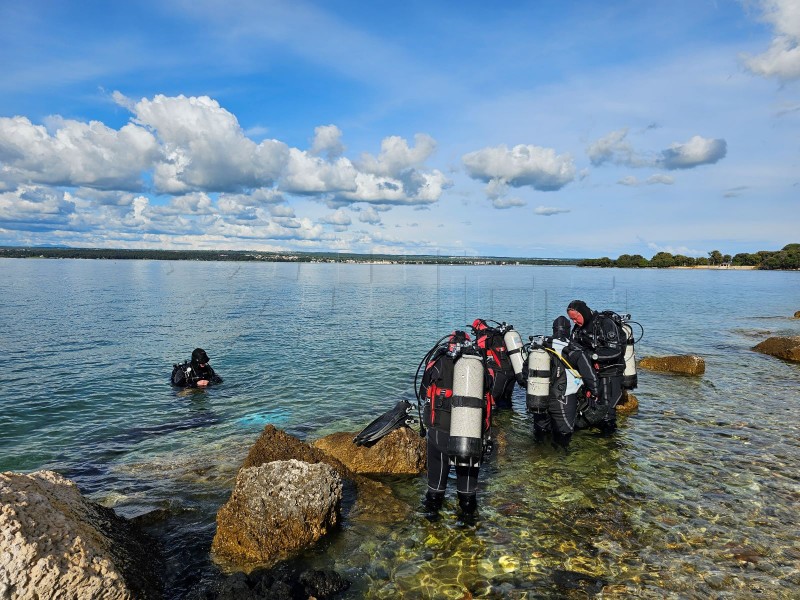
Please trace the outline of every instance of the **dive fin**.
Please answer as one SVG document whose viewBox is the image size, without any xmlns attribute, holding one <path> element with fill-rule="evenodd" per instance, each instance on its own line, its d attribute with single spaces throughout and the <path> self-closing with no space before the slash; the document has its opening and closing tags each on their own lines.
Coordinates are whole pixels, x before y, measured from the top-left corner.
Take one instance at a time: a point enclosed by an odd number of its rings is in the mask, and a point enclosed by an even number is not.
<svg viewBox="0 0 800 600">
<path fill-rule="evenodd" d="M 354 437 L 353 441 L 357 446 L 368 445 L 376 442 L 395 429 L 408 424 L 413 421 L 409 413 L 413 406 L 407 400 L 400 400 L 393 408 L 377 418 Z"/>
</svg>

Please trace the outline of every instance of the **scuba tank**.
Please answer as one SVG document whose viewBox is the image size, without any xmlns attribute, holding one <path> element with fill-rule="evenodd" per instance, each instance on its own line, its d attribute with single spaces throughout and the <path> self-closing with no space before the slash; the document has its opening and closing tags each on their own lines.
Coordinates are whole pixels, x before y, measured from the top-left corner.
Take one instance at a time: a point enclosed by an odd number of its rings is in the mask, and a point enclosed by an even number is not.
<svg viewBox="0 0 800 600">
<path fill-rule="evenodd" d="M 550 357 L 548 352 L 539 344 L 535 342 L 531 344 L 528 356 L 528 373 L 526 402 L 528 406 L 546 406 L 549 396 L 550 374 Z"/>
<path fill-rule="evenodd" d="M 466 347 L 455 363 L 453 379 L 453 395 L 451 401 L 450 436 L 447 452 L 456 465 L 479 466 L 483 450 L 482 434 L 484 401 L 484 385 L 485 377 L 483 360 L 478 354 Z"/>
<path fill-rule="evenodd" d="M 516 380 L 520 386 L 525 386 L 525 380 L 523 370 L 525 359 L 523 355 L 523 344 L 519 333 L 509 326 L 509 329 L 504 333 L 503 338 L 514 372 Z"/>
<path fill-rule="evenodd" d="M 633 330 L 627 322 L 622 322 L 622 328 L 626 337 L 626 347 L 624 356 L 625 366 L 622 383 L 622 388 L 630 390 L 635 389 L 638 384 L 638 379 L 636 370 L 634 346 L 634 341 Z"/>
</svg>

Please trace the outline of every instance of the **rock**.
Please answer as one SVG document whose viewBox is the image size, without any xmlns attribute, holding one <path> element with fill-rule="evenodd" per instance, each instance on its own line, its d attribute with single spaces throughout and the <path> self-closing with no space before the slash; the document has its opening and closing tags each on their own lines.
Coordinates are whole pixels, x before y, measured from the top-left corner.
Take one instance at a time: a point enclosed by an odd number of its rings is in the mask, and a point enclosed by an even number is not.
<svg viewBox="0 0 800 600">
<path fill-rule="evenodd" d="M 325 453 L 321 449 L 314 448 L 298 439 L 271 425 L 267 425 L 251 448 L 243 463 L 242 468 L 256 466 L 275 461 L 283 461 L 293 459 L 311 464 L 318 463 L 324 463 L 330 465 L 343 479 L 353 479 L 353 472 L 338 459 Z"/>
<path fill-rule="evenodd" d="M 628 415 L 638 410 L 639 403 L 637 397 L 632 393 L 627 390 L 623 390 L 623 394 L 621 399 L 616 406 L 616 411 L 618 415 Z"/>
<path fill-rule="evenodd" d="M 752 348 L 755 351 L 773 356 L 785 360 L 795 362 L 800 362 L 800 336 L 790 336 L 788 337 L 771 337 Z"/>
<path fill-rule="evenodd" d="M 294 459 L 309 463 L 325 463 L 332 467 L 342 478 L 355 484 L 358 493 L 353 506 L 343 506 L 343 510 L 350 518 L 374 522 L 389 523 L 398 521 L 407 516 L 412 509 L 408 504 L 394 497 L 391 488 L 380 482 L 376 481 L 352 471 L 339 460 L 320 449 L 309 445 L 271 425 L 267 425 L 251 449 L 243 464 L 242 468 L 264 464 L 272 461 Z"/>
<path fill-rule="evenodd" d="M 342 480 L 333 468 L 323 463 L 311 464 L 292 459 L 287 461 L 273 461 L 260 466 L 243 468 L 239 471 L 233 493 L 228 501 L 217 514 L 217 530 L 212 543 L 212 552 L 219 558 L 232 560 L 238 564 L 270 565 L 298 551 L 309 547 L 330 531 L 338 522 L 342 496 Z"/>
<path fill-rule="evenodd" d="M 337 459 L 355 473 L 368 474 L 419 474 L 426 468 L 426 440 L 419 436 L 418 432 L 408 427 L 400 427 L 370 446 L 358 446 L 352 442 L 355 433 L 335 433 L 315 441 L 312 445 Z"/>
<path fill-rule="evenodd" d="M 298 598 L 313 598 L 320 600 L 334 597 L 349 588 L 350 582 L 334 571 L 311 570 L 298 573 L 293 571 L 287 573 L 278 570 L 256 569 L 248 574 L 237 572 L 206 585 L 192 596 L 198 600 L 294 600 Z"/>
<path fill-rule="evenodd" d="M 800 319 L 800 311 L 796 311 L 794 314 L 794 318 L 796 318 Z"/>
<path fill-rule="evenodd" d="M 116 515 L 114 511 L 85 499 L 75 483 L 52 471 L 38 471 L 30 474 L 0 473 L 0 598 L 67 598 L 150 599 L 161 598 L 163 589 L 163 562 L 155 542 L 128 521 Z"/>
<path fill-rule="evenodd" d="M 649 370 L 682 374 L 689 375 L 702 375 L 705 371 L 705 362 L 702 357 L 694 355 L 679 355 L 677 356 L 653 357 L 645 357 L 640 360 L 639 366 Z"/>
</svg>

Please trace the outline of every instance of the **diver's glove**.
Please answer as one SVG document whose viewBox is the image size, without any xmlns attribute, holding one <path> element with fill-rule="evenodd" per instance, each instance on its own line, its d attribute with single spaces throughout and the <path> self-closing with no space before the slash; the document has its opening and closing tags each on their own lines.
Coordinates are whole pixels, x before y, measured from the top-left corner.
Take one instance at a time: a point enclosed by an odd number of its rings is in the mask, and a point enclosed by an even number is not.
<svg viewBox="0 0 800 600">
<path fill-rule="evenodd" d="M 598 398 L 590 391 L 586 389 L 585 395 L 586 393 L 586 397 L 588 404 L 589 409 L 596 409 L 598 402 Z"/>
</svg>

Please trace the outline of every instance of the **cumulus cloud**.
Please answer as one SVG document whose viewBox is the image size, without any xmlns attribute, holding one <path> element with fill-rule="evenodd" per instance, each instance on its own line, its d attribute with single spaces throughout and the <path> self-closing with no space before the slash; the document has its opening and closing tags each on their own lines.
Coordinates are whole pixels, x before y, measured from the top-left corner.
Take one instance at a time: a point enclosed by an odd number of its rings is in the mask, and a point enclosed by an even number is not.
<svg viewBox="0 0 800 600">
<path fill-rule="evenodd" d="M 702 165 L 715 163 L 725 157 L 727 152 L 727 145 L 724 139 L 709 139 L 695 135 L 686 143 L 675 143 L 661 153 L 661 157 L 657 161 L 658 166 L 670 170 L 693 168 Z"/>
<path fill-rule="evenodd" d="M 345 148 L 341 141 L 342 133 L 340 129 L 334 125 L 320 126 L 315 128 L 315 134 L 310 152 L 314 156 L 325 155 L 330 161 L 343 155 Z"/>
<path fill-rule="evenodd" d="M 362 210 L 359 215 L 359 221 L 369 224 L 376 225 L 381 223 L 381 218 L 377 211 L 376 211 L 374 207 L 370 206 Z"/>
<path fill-rule="evenodd" d="M 569 213 L 571 209 L 565 209 L 553 207 L 540 206 L 533 210 L 535 214 L 545 216 L 550 216 L 561 213 Z"/>
<path fill-rule="evenodd" d="M 517 187 L 529 186 L 539 191 L 552 191 L 560 189 L 570 182 L 574 180 L 576 171 L 573 159 L 569 154 L 557 155 L 553 149 L 539 147 L 531 145 L 517 145 L 510 149 L 504 145 L 486 148 L 463 155 L 462 161 L 470 177 L 487 183 L 487 193 L 496 197 L 500 185 L 507 185 Z"/>
<path fill-rule="evenodd" d="M 85 186 L 102 189 L 136 190 L 142 188 L 141 173 L 151 168 L 158 156 L 158 147 L 155 137 L 149 132 L 133 124 L 126 125 L 117 131 L 97 121 L 87 123 L 53 117 L 48 120 L 49 129 L 41 125 L 34 125 L 25 117 L 17 116 L 12 118 L 0 117 L 0 161 L 3 165 L 2 175 L 7 184 L 24 183 L 77 187 Z"/>
<path fill-rule="evenodd" d="M 742 55 L 745 66 L 754 74 L 765 77 L 775 77 L 782 80 L 792 80 L 800 78 L 800 7 L 796 0 L 761 0 L 759 4 L 763 12 L 762 19 L 774 27 L 774 36 L 769 48 L 764 52 L 756 56 Z"/>
<path fill-rule="evenodd" d="M 333 225 L 335 231 L 339 232 L 346 231 L 351 224 L 352 220 L 348 212 L 342 209 L 340 209 L 322 218 L 321 222 L 326 224 Z"/>
<path fill-rule="evenodd" d="M 627 140 L 628 128 L 624 128 L 619 130 L 613 131 L 596 141 L 587 148 L 587 154 L 591 162 L 594 166 L 598 166 L 608 162 L 615 164 L 635 167 L 642 166 L 646 161 L 637 155 L 632 146 Z"/>
<path fill-rule="evenodd" d="M 55 229 L 69 225 L 71 219 L 75 212 L 75 204 L 68 193 L 50 188 L 30 185 L 23 185 L 13 191 L 0 193 L 0 228 L 15 230 L 44 231 Z"/>
<path fill-rule="evenodd" d="M 358 163 L 358 168 L 363 172 L 377 176 L 390 177 L 397 177 L 407 170 L 420 166 L 435 152 L 436 144 L 431 136 L 424 134 L 416 134 L 415 139 L 415 147 L 410 147 L 405 139 L 398 136 L 391 136 L 383 139 L 381 145 L 381 151 L 377 157 L 364 153 Z"/>
<path fill-rule="evenodd" d="M 670 185 L 674 183 L 674 178 L 668 175 L 660 174 L 654 174 L 644 180 L 640 180 L 634 176 L 628 176 L 624 177 L 618 181 L 618 184 L 633 187 L 644 185 L 652 185 L 659 184 Z"/>
<path fill-rule="evenodd" d="M 161 146 L 161 157 L 155 167 L 154 180 L 157 191 L 174 194 L 200 190 L 232 192 L 250 188 L 270 186 L 280 175 L 289 159 L 289 147 L 276 140 L 265 140 L 258 144 L 246 137 L 235 116 L 223 108 L 214 100 L 206 96 L 194 97 L 157 95 L 151 100 L 144 98 L 131 107 L 135 123 L 154 133 Z"/>
</svg>

